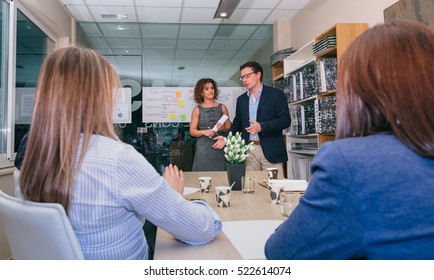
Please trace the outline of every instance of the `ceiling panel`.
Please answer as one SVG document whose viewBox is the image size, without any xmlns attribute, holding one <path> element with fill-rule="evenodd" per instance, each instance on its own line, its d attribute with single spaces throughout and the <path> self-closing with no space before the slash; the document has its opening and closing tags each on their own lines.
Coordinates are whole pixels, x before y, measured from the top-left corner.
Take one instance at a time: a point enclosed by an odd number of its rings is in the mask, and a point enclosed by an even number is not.
<svg viewBox="0 0 434 280">
<path fill-rule="evenodd" d="M 241 48 L 244 45 L 246 41 L 244 40 L 223 40 L 215 39 L 209 47 L 211 49 L 222 49 L 237 50 Z"/>
<path fill-rule="evenodd" d="M 182 14 L 181 21 L 187 23 L 221 23 L 223 19 L 214 19 L 215 9 L 213 8 L 184 8 Z"/>
<path fill-rule="evenodd" d="M 175 51 L 175 49 L 166 49 L 152 48 L 154 49 L 144 50 L 145 58 L 150 59 L 156 59 L 163 58 L 174 57 Z"/>
<path fill-rule="evenodd" d="M 166 56 L 168 57 L 159 57 L 161 58 L 153 57 L 147 57 L 146 59 L 146 63 L 149 64 L 158 65 L 159 70 L 160 69 L 163 68 L 168 69 L 172 69 L 173 65 L 173 61 L 174 61 L 171 56 Z"/>
<path fill-rule="evenodd" d="M 143 39 L 143 49 L 175 49 L 177 41 L 176 39 Z"/>
<path fill-rule="evenodd" d="M 89 41 L 91 42 L 91 46 L 95 48 L 110 48 L 107 42 L 106 38 L 102 37 L 94 37 Z"/>
<path fill-rule="evenodd" d="M 177 49 L 185 50 L 204 49 L 208 49 L 209 46 L 211 42 L 211 40 L 178 40 Z"/>
<path fill-rule="evenodd" d="M 170 23 L 179 23 L 181 14 L 181 8 L 172 8 L 150 7 L 137 7 L 138 20 L 141 22 L 147 22 Z"/>
<path fill-rule="evenodd" d="M 206 50 L 190 50 L 192 49 L 186 50 L 181 50 L 177 49 L 176 52 L 176 58 L 192 59 L 198 59 L 196 58 L 202 59 L 204 56 L 206 52 Z"/>
<path fill-rule="evenodd" d="M 236 51 L 234 50 L 208 50 L 205 55 L 205 58 L 221 58 L 219 59 L 225 58 L 225 59 L 229 57 L 233 57 L 236 53 Z"/>
<path fill-rule="evenodd" d="M 262 25 L 257 28 L 255 32 L 250 38 L 251 39 L 260 39 L 267 40 L 273 37 L 273 30 L 272 25 Z"/>
<path fill-rule="evenodd" d="M 83 31 L 87 37 L 103 37 L 99 26 L 97 23 L 87 22 L 81 22 L 79 25 L 79 26 Z"/>
<path fill-rule="evenodd" d="M 206 65 L 219 66 L 222 68 L 226 65 L 227 62 L 228 61 L 217 58 L 205 58 L 202 62 L 202 66 Z"/>
<path fill-rule="evenodd" d="M 271 11 L 271 9 L 258 9 L 254 10 L 248 9 L 238 9 L 233 12 L 233 13 L 230 19 L 227 20 L 227 23 L 246 24 L 255 24 L 259 22 L 263 23 L 266 18 L 267 18 Z"/>
<path fill-rule="evenodd" d="M 218 30 L 218 31 L 215 35 L 216 40 L 217 39 L 247 39 L 251 37 L 256 31 L 259 27 L 259 25 L 241 25 L 230 24 L 226 25 L 221 25 Z"/>
<path fill-rule="evenodd" d="M 74 16 L 74 18 L 78 21 L 94 21 L 94 20 L 87 6 L 83 5 L 66 5 L 66 7 L 70 14 Z"/>
<path fill-rule="evenodd" d="M 251 57 L 255 54 L 256 50 L 243 50 L 239 51 L 236 55 L 236 57 L 239 59 L 243 59 L 244 61 L 244 62 Z M 243 62 L 242 62 L 238 65 L 241 65 Z"/>
<path fill-rule="evenodd" d="M 163 83 L 167 86 L 193 86 L 200 77 L 212 77 L 219 81 L 219 86 L 241 84 L 238 80 L 232 81 L 227 79 L 238 74 L 240 65 L 255 58 L 254 54 L 273 38 L 273 24 L 278 20 L 288 20 L 307 4 L 310 0 L 241 0 L 237 8 L 230 19 L 213 19 L 216 8 L 220 0 L 59 0 L 77 21 L 82 31 L 80 38 L 85 37 L 88 45 L 105 55 L 123 55 L 136 60 L 133 65 L 140 64 L 144 73 L 132 73 L 132 67 L 129 59 L 113 59 L 112 62 L 123 64 L 117 66 L 123 74 L 138 80 L 145 86 Z M 116 14 L 119 13 L 127 14 L 127 18 L 120 20 L 115 17 L 111 19 L 102 18 L 101 14 Z M 178 66 L 186 66 L 185 70 L 178 70 Z"/>
<path fill-rule="evenodd" d="M 276 8 L 277 9 L 288 9 L 299 10 L 303 8 L 310 0 L 282 0 L 278 5 Z"/>
<path fill-rule="evenodd" d="M 238 4 L 238 8 L 243 9 L 268 9 L 270 10 L 276 7 L 276 5 L 281 1 L 279 0 L 265 0 L 267 1 L 261 0 L 251 0 L 249 1 L 241 1 L 239 5 Z"/>
<path fill-rule="evenodd" d="M 110 6 L 114 5 L 121 6 L 132 6 L 134 5 L 134 1 L 132 0 L 85 0 L 86 4 L 90 6 L 92 5 L 101 6 Z"/>
<path fill-rule="evenodd" d="M 297 12 L 297 10 L 273 10 L 264 22 L 266 24 L 272 24 L 278 20 L 288 20 L 292 18 Z"/>
<path fill-rule="evenodd" d="M 99 27 L 103 35 L 107 38 L 140 38 L 141 34 L 140 32 L 140 28 L 138 23 L 111 23 L 107 24 L 101 25 Z"/>
<path fill-rule="evenodd" d="M 249 39 L 243 47 L 243 51 L 251 51 L 255 52 L 259 49 L 268 42 L 266 41 L 268 40 L 257 40 L 251 39 L 250 41 Z"/>
<path fill-rule="evenodd" d="M 183 65 L 187 67 L 188 66 L 199 66 L 202 62 L 203 59 L 201 58 L 182 58 L 177 57 L 174 61 L 174 65 L 178 65 L 179 66 Z"/>
<path fill-rule="evenodd" d="M 179 38 L 200 39 L 210 39 L 214 38 L 215 34 L 219 27 L 219 25 L 215 24 L 203 24 L 199 25 L 195 24 L 181 24 L 180 27 L 179 34 Z"/>
<path fill-rule="evenodd" d="M 155 23 L 150 23 L 146 24 L 142 24 L 140 25 L 141 29 L 141 34 L 142 38 L 176 38 L 178 37 L 179 29 L 179 25 L 175 24 Z"/>
<path fill-rule="evenodd" d="M 215 10 L 217 8 L 219 1 L 213 0 L 184 0 L 184 7 L 192 7 L 201 8 L 205 7 L 212 8 Z"/>
<path fill-rule="evenodd" d="M 60 2 L 63 2 L 63 4 L 71 4 L 78 5 L 82 5 L 86 4 L 84 2 L 84 0 L 64 0 Z"/>
<path fill-rule="evenodd" d="M 137 55 L 141 56 L 142 54 L 142 49 L 140 48 L 129 48 L 127 49 L 123 47 L 121 48 L 111 48 L 113 54 L 116 55 Z"/>
<path fill-rule="evenodd" d="M 128 48 L 132 48 L 132 46 L 141 46 L 141 40 L 138 38 L 134 39 L 130 38 L 106 38 L 107 42 L 108 43 L 110 47 L 120 48 L 122 47 L 128 49 Z"/>
</svg>

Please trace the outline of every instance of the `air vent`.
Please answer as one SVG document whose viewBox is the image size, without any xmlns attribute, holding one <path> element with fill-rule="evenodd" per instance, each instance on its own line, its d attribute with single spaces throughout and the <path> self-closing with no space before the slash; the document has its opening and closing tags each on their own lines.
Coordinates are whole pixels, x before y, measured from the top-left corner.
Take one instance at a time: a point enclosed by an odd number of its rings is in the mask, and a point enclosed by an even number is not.
<svg viewBox="0 0 434 280">
<path fill-rule="evenodd" d="M 118 19 L 116 20 L 128 19 L 128 15 L 126 14 L 101 14 L 101 17 L 104 19 Z"/>
</svg>

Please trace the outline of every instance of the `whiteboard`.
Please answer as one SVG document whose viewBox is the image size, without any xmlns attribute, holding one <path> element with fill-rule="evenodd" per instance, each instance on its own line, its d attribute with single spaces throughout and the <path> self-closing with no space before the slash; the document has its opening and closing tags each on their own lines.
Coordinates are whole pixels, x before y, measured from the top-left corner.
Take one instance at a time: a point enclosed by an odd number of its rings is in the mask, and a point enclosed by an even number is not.
<svg viewBox="0 0 434 280">
<path fill-rule="evenodd" d="M 191 122 L 191 114 L 194 108 L 198 105 L 194 100 L 194 87 L 143 87 L 142 94 L 143 99 L 142 106 L 142 119 L 144 123 L 153 122 Z M 226 105 L 228 109 L 231 122 L 235 115 L 237 97 L 247 90 L 243 87 L 219 87 L 220 93 L 217 101 Z"/>
</svg>

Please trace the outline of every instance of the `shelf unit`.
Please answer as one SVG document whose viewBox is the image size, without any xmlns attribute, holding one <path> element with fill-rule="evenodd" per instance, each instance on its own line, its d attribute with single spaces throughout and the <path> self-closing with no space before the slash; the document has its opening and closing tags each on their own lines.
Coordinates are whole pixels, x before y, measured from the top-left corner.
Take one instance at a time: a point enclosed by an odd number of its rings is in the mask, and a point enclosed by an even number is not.
<svg viewBox="0 0 434 280">
<path fill-rule="evenodd" d="M 322 60 L 335 57 L 338 65 L 340 58 L 347 48 L 355 38 L 365 31 L 369 26 L 365 23 L 337 23 L 315 38 L 290 56 L 284 59 L 283 66 L 284 66 L 283 73 L 284 78 L 299 72 L 307 66 L 314 65 Z M 286 141 L 289 159 L 287 165 L 287 170 L 288 178 L 310 180 L 310 164 L 318 148 L 325 142 L 334 140 L 335 136 L 334 132 L 320 133 L 314 133 L 293 135 L 289 131 L 286 135 Z M 323 93 L 319 86 L 315 96 L 309 96 L 300 100 L 292 100 L 288 104 L 290 108 L 296 106 L 303 106 L 317 102 L 322 99 L 335 96 L 336 88 L 328 89 Z M 328 38 L 328 36 L 336 36 L 336 46 L 328 47 L 314 54 L 313 47 L 322 40 Z M 307 143 L 308 149 L 302 147 Z M 316 145 L 316 150 L 311 147 Z"/>
<path fill-rule="evenodd" d="M 305 66 L 314 62 L 314 58 L 312 48 L 314 43 L 314 39 L 307 44 L 298 50 L 288 57 L 283 60 L 283 72 L 285 77 L 294 72 Z"/>
<path fill-rule="evenodd" d="M 318 61 L 324 58 L 328 58 L 332 57 L 336 58 L 338 65 L 341 56 L 352 42 L 361 34 L 368 29 L 368 25 L 365 23 L 338 23 L 333 26 L 315 38 L 315 43 L 319 42 L 328 36 L 332 35 L 336 35 L 336 46 L 325 50 L 315 54 L 315 60 Z M 328 141 L 334 140 L 335 136 L 334 133 L 319 133 L 318 136 L 318 147 L 324 143 Z M 321 99 L 330 96 L 335 96 L 336 89 L 323 93 L 317 95 L 317 99 Z"/>
<path fill-rule="evenodd" d="M 283 71 L 284 71 L 283 61 L 279 61 L 274 65 L 272 67 L 272 81 L 273 83 L 281 79 L 284 75 Z"/>
</svg>

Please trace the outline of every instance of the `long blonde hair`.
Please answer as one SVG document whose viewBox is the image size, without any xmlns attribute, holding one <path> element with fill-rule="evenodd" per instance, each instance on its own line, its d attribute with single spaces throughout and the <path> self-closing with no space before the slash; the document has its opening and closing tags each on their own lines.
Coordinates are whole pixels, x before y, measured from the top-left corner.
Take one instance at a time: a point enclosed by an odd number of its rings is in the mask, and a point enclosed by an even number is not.
<svg viewBox="0 0 434 280">
<path fill-rule="evenodd" d="M 88 146 L 90 137 L 94 134 L 118 139 L 114 130 L 112 122 L 112 115 L 114 104 L 114 89 L 120 87 L 119 75 L 107 60 L 93 50 L 73 46 L 56 50 L 45 59 L 40 72 L 36 92 L 33 116 L 23 163 L 20 175 L 20 185 L 23 198 L 34 201 L 61 203 L 68 212 L 74 177 L 79 170 Z M 76 163 L 76 157 L 81 135 L 83 136 L 81 153 Z"/>
</svg>

